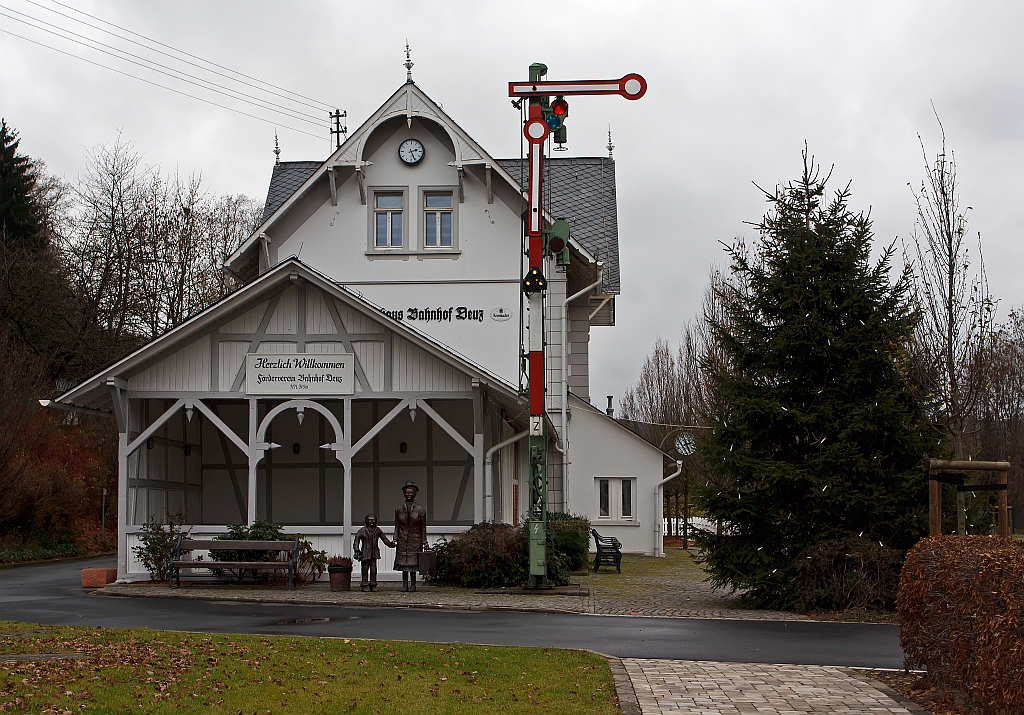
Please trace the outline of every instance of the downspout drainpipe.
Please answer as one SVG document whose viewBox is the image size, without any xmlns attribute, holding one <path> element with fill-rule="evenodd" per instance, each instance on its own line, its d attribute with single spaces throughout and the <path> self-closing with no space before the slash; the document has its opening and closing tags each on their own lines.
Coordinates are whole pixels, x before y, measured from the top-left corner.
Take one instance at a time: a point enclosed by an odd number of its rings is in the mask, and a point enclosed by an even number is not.
<svg viewBox="0 0 1024 715">
<path fill-rule="evenodd" d="M 486 521 L 493 522 L 494 518 L 493 497 L 493 487 L 492 466 L 493 456 L 497 451 L 526 437 L 530 432 L 524 431 L 491 447 L 485 454 L 484 465 L 485 474 L 484 479 L 484 517 Z"/>
<path fill-rule="evenodd" d="M 568 382 L 567 378 L 568 364 L 568 322 L 567 310 L 569 303 L 602 284 L 604 261 L 598 261 L 599 273 L 597 280 L 581 290 L 563 300 L 562 304 L 561 379 L 561 396 L 562 400 L 561 411 L 561 439 L 555 441 L 555 448 L 563 455 L 563 492 L 566 511 L 569 507 L 568 456 Z"/>
<path fill-rule="evenodd" d="M 663 485 L 677 477 L 681 473 L 683 464 L 682 460 L 676 460 L 677 469 L 673 474 L 660 481 L 656 486 L 654 491 L 655 507 L 654 551 L 655 557 L 660 557 L 664 556 L 663 545 L 663 519 L 662 515 L 663 507 Z"/>
</svg>

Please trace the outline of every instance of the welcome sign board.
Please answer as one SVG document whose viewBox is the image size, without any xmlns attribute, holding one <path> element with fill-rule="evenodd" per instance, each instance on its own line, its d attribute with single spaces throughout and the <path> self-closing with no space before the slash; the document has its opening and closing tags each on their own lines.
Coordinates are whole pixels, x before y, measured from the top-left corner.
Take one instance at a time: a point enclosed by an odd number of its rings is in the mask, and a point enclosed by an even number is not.
<svg viewBox="0 0 1024 715">
<path fill-rule="evenodd" d="M 290 354 L 247 354 L 246 359 L 246 393 L 250 395 L 271 396 L 310 396 L 349 395 L 354 393 L 354 359 L 352 353 L 329 354 L 294 353 Z"/>
</svg>

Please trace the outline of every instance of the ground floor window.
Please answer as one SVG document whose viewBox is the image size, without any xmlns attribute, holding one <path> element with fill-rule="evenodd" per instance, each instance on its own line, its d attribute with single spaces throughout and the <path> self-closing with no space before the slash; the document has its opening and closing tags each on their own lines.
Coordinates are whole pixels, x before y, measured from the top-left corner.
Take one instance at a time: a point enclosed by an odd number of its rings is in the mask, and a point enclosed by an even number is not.
<svg viewBox="0 0 1024 715">
<path fill-rule="evenodd" d="M 636 477 L 596 477 L 596 495 L 598 520 L 621 521 L 631 521 L 635 519 L 634 505 L 636 488 Z"/>
</svg>

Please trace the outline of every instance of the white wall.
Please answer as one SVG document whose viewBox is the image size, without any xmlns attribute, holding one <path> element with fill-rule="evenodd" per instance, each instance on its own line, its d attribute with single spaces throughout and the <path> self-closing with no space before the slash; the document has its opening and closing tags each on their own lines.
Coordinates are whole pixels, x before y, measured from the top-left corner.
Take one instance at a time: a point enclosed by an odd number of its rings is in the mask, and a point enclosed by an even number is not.
<svg viewBox="0 0 1024 715">
<path fill-rule="evenodd" d="M 363 159 L 373 164 L 365 170 L 366 205 L 361 203 L 357 179 L 352 173 L 338 188 L 338 206 L 332 206 L 329 196 L 312 189 L 294 210 L 271 228 L 271 258 L 274 262 L 293 255 L 389 311 L 464 307 L 485 312 L 483 321 L 460 320 L 409 323 L 480 365 L 517 385 L 521 266 L 521 220 L 518 212 L 501 201 L 495 191 L 493 203 L 488 204 L 486 187 L 472 171 L 466 170 L 463 184 L 465 201 L 458 203 L 458 172 L 449 165 L 455 154 L 417 118 L 410 129 L 404 123 L 377 149 Z M 374 188 L 406 189 L 404 245 L 413 252 L 372 251 L 368 243 Z M 423 187 L 452 189 L 456 216 L 458 252 L 423 251 L 420 197 Z M 398 159 L 398 144 L 410 137 L 419 139 L 425 146 L 424 160 L 411 168 Z M 506 321 L 495 321 L 490 314 L 500 307 L 513 316 Z M 383 134 L 394 126 L 386 125 Z"/>
<path fill-rule="evenodd" d="M 654 511 L 654 488 L 663 476 L 663 457 L 660 451 L 574 396 L 569 399 L 571 412 L 569 439 L 570 454 L 568 500 L 567 511 L 588 515 L 594 528 L 603 536 L 615 536 L 623 544 L 622 551 L 653 555 L 655 520 L 661 516 Z M 637 490 L 634 496 L 634 520 L 629 522 L 601 519 L 598 515 L 597 493 L 595 481 L 596 477 L 635 477 Z"/>
</svg>

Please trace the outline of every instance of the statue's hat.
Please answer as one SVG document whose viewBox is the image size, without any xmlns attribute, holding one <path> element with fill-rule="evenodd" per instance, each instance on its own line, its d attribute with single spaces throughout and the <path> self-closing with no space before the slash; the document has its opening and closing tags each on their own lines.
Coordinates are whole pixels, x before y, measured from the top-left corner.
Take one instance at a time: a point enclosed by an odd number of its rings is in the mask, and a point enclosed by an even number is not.
<svg viewBox="0 0 1024 715">
<path fill-rule="evenodd" d="M 419 488 L 413 481 L 409 480 L 408 480 L 402 488 L 403 492 L 405 488 L 412 488 L 418 492 Z"/>
</svg>

